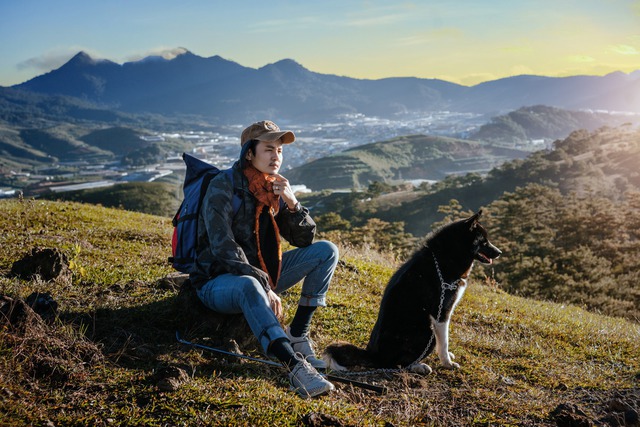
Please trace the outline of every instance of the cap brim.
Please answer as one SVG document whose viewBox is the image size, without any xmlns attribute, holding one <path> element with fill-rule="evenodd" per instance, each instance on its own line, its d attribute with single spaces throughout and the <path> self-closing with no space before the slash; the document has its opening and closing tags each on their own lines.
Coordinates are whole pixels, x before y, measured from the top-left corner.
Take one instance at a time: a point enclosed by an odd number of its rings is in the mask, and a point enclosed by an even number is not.
<svg viewBox="0 0 640 427">
<path fill-rule="evenodd" d="M 256 138 L 257 140 L 266 141 L 275 141 L 281 139 L 283 144 L 289 144 L 295 141 L 295 134 L 291 131 L 281 131 L 279 132 L 268 132 L 263 134 Z"/>
</svg>

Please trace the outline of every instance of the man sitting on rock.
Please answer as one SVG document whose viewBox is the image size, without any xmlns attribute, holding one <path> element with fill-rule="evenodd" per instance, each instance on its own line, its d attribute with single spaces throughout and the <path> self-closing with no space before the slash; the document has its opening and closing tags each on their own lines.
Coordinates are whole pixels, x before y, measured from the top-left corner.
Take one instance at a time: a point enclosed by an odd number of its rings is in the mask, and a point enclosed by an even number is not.
<svg viewBox="0 0 640 427">
<path fill-rule="evenodd" d="M 196 286 L 198 298 L 210 309 L 221 313 L 243 313 L 252 331 L 266 352 L 280 360 L 289 371 L 289 377 L 292 387 L 301 397 L 313 397 L 332 391 L 335 387 L 316 371 L 326 367 L 324 362 L 317 358 L 308 335 L 312 316 L 317 307 L 326 305 L 326 294 L 338 261 L 338 251 L 335 245 L 327 241 L 313 242 L 316 226 L 309 213 L 297 200 L 287 179 L 279 173 L 283 158 L 283 146 L 295 142 L 294 132 L 282 131 L 272 121 L 260 121 L 242 131 L 240 159 L 232 168 L 233 177 L 222 173 L 213 178 L 204 197 L 199 218 L 196 270 L 190 274 L 190 280 Z M 279 322 L 283 317 L 283 308 L 279 294 L 304 279 L 296 314 L 285 331 Z M 280 237 L 297 247 L 282 254 Z M 241 198 L 240 208 L 234 213 L 232 198 L 234 193 Z"/>
</svg>

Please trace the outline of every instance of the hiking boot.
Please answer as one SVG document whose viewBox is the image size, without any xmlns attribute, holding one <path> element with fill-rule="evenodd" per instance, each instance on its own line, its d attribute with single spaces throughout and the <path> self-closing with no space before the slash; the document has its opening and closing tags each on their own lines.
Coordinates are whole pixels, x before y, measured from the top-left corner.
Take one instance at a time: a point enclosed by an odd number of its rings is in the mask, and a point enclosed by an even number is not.
<svg viewBox="0 0 640 427">
<path fill-rule="evenodd" d="M 323 360 L 317 358 L 313 348 L 313 344 L 312 340 L 308 336 L 308 334 L 305 334 L 300 337 L 295 337 L 291 335 L 290 331 L 290 327 L 287 327 L 285 332 L 290 342 L 294 352 L 301 354 L 315 369 L 326 369 L 327 365 Z"/>
<path fill-rule="evenodd" d="M 304 358 L 300 357 L 297 364 L 293 368 L 289 374 L 291 389 L 296 391 L 300 397 L 305 398 L 315 397 L 329 392 L 335 389 L 335 386 L 318 373 L 316 369 L 308 362 Z"/>
</svg>

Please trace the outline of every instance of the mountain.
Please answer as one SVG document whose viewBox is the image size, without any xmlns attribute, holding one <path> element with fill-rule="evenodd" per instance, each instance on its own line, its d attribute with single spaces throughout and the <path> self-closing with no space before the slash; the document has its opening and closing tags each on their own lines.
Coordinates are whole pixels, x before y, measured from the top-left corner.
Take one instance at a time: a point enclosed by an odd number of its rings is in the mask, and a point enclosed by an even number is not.
<svg viewBox="0 0 640 427">
<path fill-rule="evenodd" d="M 281 121 L 323 122 L 344 114 L 360 113 L 369 116 L 390 117 L 443 110 L 493 114 L 517 109 L 523 106 L 539 104 L 572 109 L 602 109 L 640 113 L 640 73 L 625 74 L 618 72 L 603 76 L 580 76 L 557 78 L 538 76 L 516 76 L 467 87 L 436 79 L 396 78 L 370 80 L 315 73 L 288 58 L 257 69 L 246 67 L 218 56 L 204 58 L 186 51 L 172 59 L 152 57 L 120 65 L 108 60 L 95 60 L 82 51 L 60 68 L 12 87 L 31 92 L 71 96 L 111 107 L 122 112 L 197 115 L 219 123 L 244 123 L 260 117 L 278 117 Z"/>
<path fill-rule="evenodd" d="M 466 94 L 467 99 L 457 104 L 460 111 L 477 111 L 482 110 L 482 104 L 489 106 L 496 111 L 514 109 L 524 106 L 536 105 L 540 104 L 569 109 L 585 109 L 621 111 L 640 113 L 640 93 L 637 89 L 640 83 L 640 79 L 636 73 L 627 74 L 620 72 L 615 72 L 604 76 L 577 76 L 556 78 L 526 75 L 516 76 L 482 83 L 470 88 Z"/>
<path fill-rule="evenodd" d="M 92 102 L 74 96 L 52 95 L 10 88 L 0 88 L 0 122 L 19 128 L 33 127 L 38 128 L 47 127 L 59 122 L 72 123 L 91 121 L 101 123 L 136 125 L 149 122 L 149 117 L 141 118 L 133 115 L 120 112 L 113 109 L 97 106 Z"/>
</svg>

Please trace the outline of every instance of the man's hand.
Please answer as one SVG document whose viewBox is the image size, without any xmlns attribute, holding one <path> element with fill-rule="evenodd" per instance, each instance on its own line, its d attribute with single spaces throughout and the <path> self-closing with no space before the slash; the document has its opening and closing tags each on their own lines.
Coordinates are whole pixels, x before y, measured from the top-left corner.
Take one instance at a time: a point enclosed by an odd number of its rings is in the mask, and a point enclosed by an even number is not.
<svg viewBox="0 0 640 427">
<path fill-rule="evenodd" d="M 270 306 L 272 310 L 278 319 L 278 320 L 282 320 L 284 315 L 283 310 L 281 299 L 273 290 L 269 290 L 267 294 Z"/>
<path fill-rule="evenodd" d="M 291 188 L 289 181 L 283 176 L 279 174 L 274 174 L 275 180 L 273 183 L 273 188 L 274 194 L 279 195 L 287 205 L 288 209 L 293 209 L 297 203 L 297 199 Z"/>
</svg>

